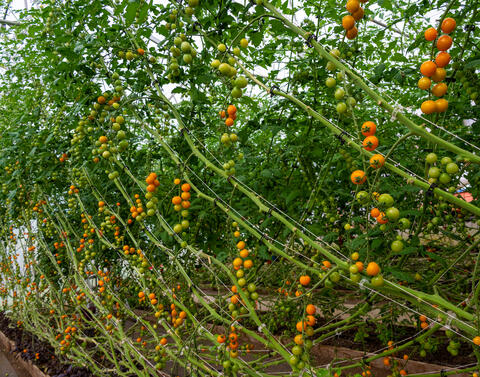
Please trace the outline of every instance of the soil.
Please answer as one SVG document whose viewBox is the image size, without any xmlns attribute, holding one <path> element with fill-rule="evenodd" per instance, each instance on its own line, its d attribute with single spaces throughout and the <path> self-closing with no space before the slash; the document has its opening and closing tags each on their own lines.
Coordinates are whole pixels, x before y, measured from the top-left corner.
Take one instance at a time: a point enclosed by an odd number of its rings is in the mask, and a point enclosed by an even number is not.
<svg viewBox="0 0 480 377">
<path fill-rule="evenodd" d="M 29 373 L 21 367 L 11 355 L 7 355 L 0 349 L 0 370 L 2 375 L 10 377 L 31 377 Z"/>
<path fill-rule="evenodd" d="M 447 350 L 449 340 L 445 336 L 444 331 L 440 331 L 433 336 L 438 339 L 442 339 L 437 348 L 434 352 L 428 351 L 426 357 L 420 357 L 418 353 L 418 342 L 414 346 L 405 349 L 400 357 L 407 353 L 411 359 L 417 360 L 426 363 L 432 363 L 448 367 L 452 367 L 466 365 L 477 362 L 470 345 L 462 343 L 457 356 L 452 356 Z M 384 348 L 385 344 L 378 338 L 374 332 L 374 327 L 366 328 L 369 335 L 364 342 L 355 342 L 354 340 L 357 330 L 353 329 L 345 331 L 339 336 L 334 337 L 322 342 L 322 345 L 327 345 L 352 349 L 367 352 L 378 353 L 379 350 Z M 399 334 L 398 340 L 407 339 L 415 335 L 419 331 L 411 327 L 405 327 L 397 326 L 397 330 Z"/>
<path fill-rule="evenodd" d="M 16 368 L 15 361 L 13 354 L 18 353 L 23 359 L 32 361 L 40 370 L 52 377 L 95 377 L 88 369 L 65 364 L 60 360 L 56 358 L 53 347 L 12 323 L 4 314 L 0 312 L 0 330 L 11 340 L 15 342 L 16 347 L 11 354 L 6 354 L 12 372 L 6 369 L 10 377 L 30 377 L 29 373 L 25 374 L 20 368 Z M 380 339 L 375 332 L 375 328 L 366 323 L 364 328 L 368 334 L 364 341 L 355 341 L 358 329 L 349 330 L 325 340 L 312 349 L 312 356 L 313 364 L 319 366 L 330 363 L 333 358 L 346 360 L 361 358 L 364 354 L 377 353 L 384 348 L 385 342 Z M 448 342 L 443 332 L 439 331 L 434 337 L 441 340 L 434 352 L 428 352 L 425 358 L 419 357 L 417 344 L 400 352 L 397 357 L 402 358 L 404 354 L 408 354 L 410 359 L 408 368 L 410 373 L 427 371 L 432 372 L 438 372 L 444 367 L 454 367 L 477 362 L 468 346 L 463 344 L 458 356 L 454 357 L 446 349 Z M 396 333 L 399 340 L 408 338 L 416 334 L 417 330 L 413 327 L 405 326 L 396 326 Z M 382 360 L 380 359 L 371 366 L 375 376 L 384 377 L 391 373 L 382 364 Z M 176 375 L 187 376 L 186 372 L 170 361 L 163 372 L 172 372 Z M 290 369 L 286 363 L 269 368 L 265 372 L 277 373 L 282 372 L 287 373 Z M 156 320 L 145 312 L 139 311 L 139 315 L 148 320 L 154 321 Z M 215 332 L 222 332 L 222 327 L 212 325 L 210 331 Z M 241 359 L 250 360 L 252 355 L 245 355 Z M 2 356 L 0 352 L 0 369 L 2 372 Z M 259 344 L 255 344 L 255 349 L 263 347 Z M 353 369 L 352 373 L 361 372 L 361 370 Z M 35 360 L 35 353 L 39 353 L 39 358 Z M 319 319 L 318 325 L 322 325 L 323 320 Z M 253 339 L 249 339 L 253 343 L 257 343 Z M 264 361 L 270 361 L 270 358 Z"/>
<path fill-rule="evenodd" d="M 24 360 L 31 361 L 42 371 L 50 375 L 50 377 L 94 377 L 94 375 L 85 368 L 76 367 L 71 365 L 67 365 L 62 363 L 56 358 L 54 350 L 49 344 L 40 340 L 33 335 L 12 323 L 4 314 L 0 312 L 0 331 L 4 333 L 7 337 L 15 343 L 16 348 L 11 351 L 14 353 L 19 353 Z M 39 358 L 35 359 L 35 353 L 38 353 Z M 17 373 L 18 377 L 28 376 L 26 375 L 21 375 Z"/>
</svg>

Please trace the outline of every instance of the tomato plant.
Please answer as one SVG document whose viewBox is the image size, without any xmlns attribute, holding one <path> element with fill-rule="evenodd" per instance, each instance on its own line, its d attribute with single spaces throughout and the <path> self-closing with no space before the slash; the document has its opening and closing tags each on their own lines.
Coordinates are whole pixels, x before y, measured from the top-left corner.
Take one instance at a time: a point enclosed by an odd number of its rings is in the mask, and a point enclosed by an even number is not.
<svg viewBox="0 0 480 377">
<path fill-rule="evenodd" d="M 368 364 L 380 358 L 391 375 L 406 375 L 410 358 L 443 358 L 437 354 L 443 349 L 452 356 L 453 373 L 478 371 L 480 361 L 479 244 L 480 151 L 478 22 L 480 18 L 476 1 L 332 1 L 145 1 L 49 0 L 18 13 L 19 22 L 2 22 L 0 97 L 1 150 L 0 307 L 9 318 L 54 347 L 61 360 L 88 367 L 95 376 L 146 376 L 177 372 L 177 365 L 185 375 L 275 375 L 278 368 L 294 375 L 351 375 L 359 367 L 365 376 L 372 374 Z M 369 356 L 320 366 L 315 356 L 320 344 L 353 330 L 353 346 Z M 9 15 L 9 2 L 0 4 Z"/>
</svg>

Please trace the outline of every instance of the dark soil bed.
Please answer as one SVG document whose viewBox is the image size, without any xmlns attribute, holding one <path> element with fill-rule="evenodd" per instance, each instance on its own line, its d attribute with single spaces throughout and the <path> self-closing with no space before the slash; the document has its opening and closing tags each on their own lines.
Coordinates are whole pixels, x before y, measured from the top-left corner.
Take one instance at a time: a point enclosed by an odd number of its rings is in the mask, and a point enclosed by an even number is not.
<svg viewBox="0 0 480 377">
<path fill-rule="evenodd" d="M 15 342 L 17 348 L 12 351 L 20 354 L 23 359 L 32 361 L 42 371 L 52 377 L 95 377 L 87 368 L 65 364 L 56 358 L 54 350 L 49 344 L 38 339 L 28 332 L 12 323 L 4 314 L 0 312 L 0 330 L 11 340 Z M 312 353 L 314 364 L 320 365 L 325 361 L 318 352 L 322 353 L 321 347 L 341 348 L 355 350 L 366 353 L 377 353 L 385 348 L 385 344 L 375 332 L 373 327 L 366 323 L 365 329 L 368 336 L 363 341 L 355 340 L 357 333 L 357 329 L 348 330 L 321 342 L 320 348 L 315 347 Z M 457 356 L 452 356 L 447 350 L 448 340 L 443 332 L 439 331 L 435 336 L 440 341 L 434 352 L 428 352 L 426 357 L 421 358 L 418 354 L 418 344 L 402 351 L 396 356 L 402 358 L 403 354 L 407 354 L 411 360 L 417 360 L 421 362 L 451 367 L 470 364 L 477 362 L 468 345 L 462 345 Z M 414 327 L 398 326 L 396 330 L 396 336 L 398 341 L 409 338 L 418 332 Z M 281 369 L 290 370 L 287 366 L 278 365 L 276 372 Z M 212 331 L 218 331 L 222 329 L 218 326 L 212 326 Z M 146 313 L 142 313 L 145 319 L 154 320 Z M 320 319 L 318 323 L 321 327 L 323 321 Z M 185 375 L 180 371 L 176 371 L 179 375 Z M 171 364 L 166 368 L 171 370 Z M 37 352 L 39 357 L 35 359 Z"/>
<path fill-rule="evenodd" d="M 61 363 L 56 357 L 54 350 L 49 344 L 40 340 L 33 335 L 12 323 L 4 314 L 0 312 L 0 330 L 17 345 L 13 352 L 19 353 L 24 360 L 31 360 L 41 371 L 50 375 L 50 377 L 94 377 L 94 375 L 85 368 L 81 368 Z M 36 354 L 38 354 L 38 359 L 34 359 Z"/>
</svg>

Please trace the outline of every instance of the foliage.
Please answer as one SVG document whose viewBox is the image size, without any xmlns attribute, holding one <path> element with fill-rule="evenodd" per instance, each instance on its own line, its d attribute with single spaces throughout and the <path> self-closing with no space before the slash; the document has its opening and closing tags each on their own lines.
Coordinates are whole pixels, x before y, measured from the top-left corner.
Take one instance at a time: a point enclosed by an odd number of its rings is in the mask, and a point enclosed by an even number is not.
<svg viewBox="0 0 480 377">
<path fill-rule="evenodd" d="M 189 375 L 250 374 L 274 375 L 276 366 L 292 368 L 292 374 L 324 375 L 346 373 L 354 367 L 369 368 L 357 359 L 326 370 L 314 362 L 312 347 L 353 328 L 362 351 L 375 335 L 362 324 L 373 313 L 379 341 L 387 347 L 374 352 L 368 362 L 416 347 L 421 355 L 447 346 L 435 333 L 441 326 L 450 327 L 448 350 L 454 358 L 462 341 L 479 363 L 480 323 L 478 266 L 480 174 L 477 137 L 480 133 L 478 97 L 479 36 L 477 1 L 380 1 L 365 5 L 365 17 L 357 21 L 358 37 L 348 40 L 340 22 L 347 11 L 335 1 L 197 1 L 179 2 L 51 0 L 19 13 L 20 24 L 2 28 L 0 94 L 1 237 L 2 309 L 19 324 L 52 344 L 64 359 L 89 368 L 97 376 L 150 376 L 162 369 L 169 373 L 168 359 L 181 366 Z M 439 30 L 446 16 L 456 19 L 450 63 L 446 68 L 448 111 L 422 116 L 423 102 L 434 95 L 417 87 L 422 62 L 436 59 L 435 42 L 425 41 L 424 32 L 430 25 Z M 363 145 L 362 125 L 369 120 L 376 124 L 377 149 Z M 385 156 L 386 164 L 377 169 L 368 162 L 375 152 Z M 413 324 L 418 332 L 411 337 L 393 327 Z M 469 204 L 457 192 L 467 190 L 474 198 Z M 394 363 L 391 373 L 402 373 L 403 364 Z M 218 333 L 230 338 L 219 344 Z M 307 311 L 315 304 L 315 317 Z M 415 321 L 422 314 L 427 321 Z"/>
</svg>

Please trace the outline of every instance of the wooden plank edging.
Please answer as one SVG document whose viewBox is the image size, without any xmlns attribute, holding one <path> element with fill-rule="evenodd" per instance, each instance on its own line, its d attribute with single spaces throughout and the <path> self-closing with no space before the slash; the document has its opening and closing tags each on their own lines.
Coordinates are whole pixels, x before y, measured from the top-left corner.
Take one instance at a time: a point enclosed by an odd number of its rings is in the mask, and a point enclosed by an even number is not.
<svg viewBox="0 0 480 377">
<path fill-rule="evenodd" d="M 33 377 L 50 377 L 49 375 L 44 373 L 35 365 L 29 360 L 27 361 L 22 358 L 20 352 L 13 352 L 16 347 L 15 343 L 11 340 L 0 330 L 0 347 L 12 355 L 21 367 Z"/>
</svg>

